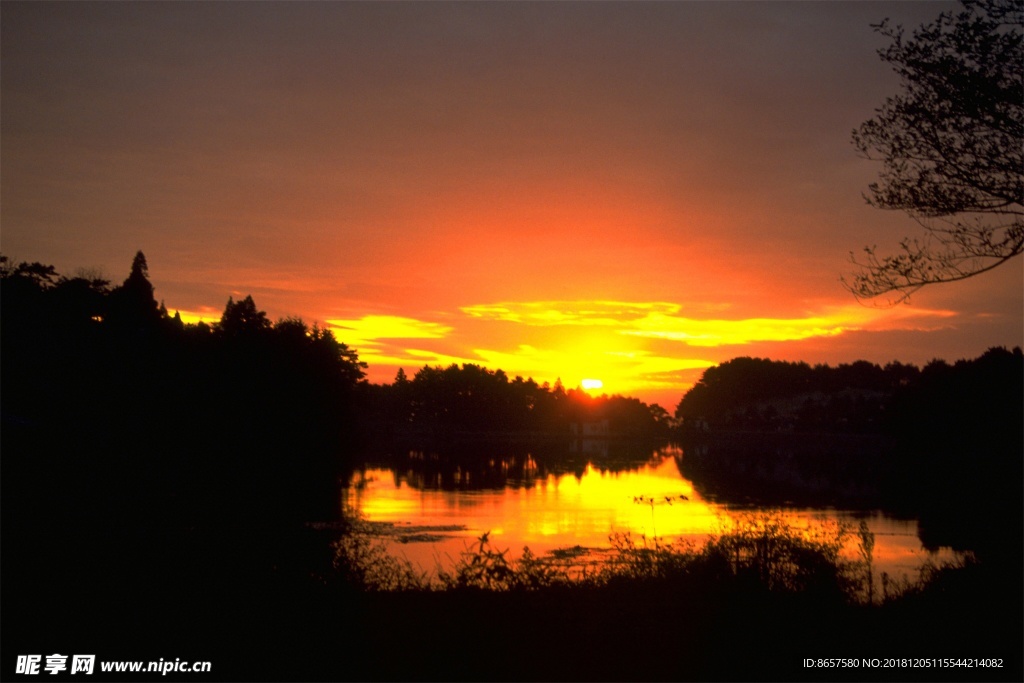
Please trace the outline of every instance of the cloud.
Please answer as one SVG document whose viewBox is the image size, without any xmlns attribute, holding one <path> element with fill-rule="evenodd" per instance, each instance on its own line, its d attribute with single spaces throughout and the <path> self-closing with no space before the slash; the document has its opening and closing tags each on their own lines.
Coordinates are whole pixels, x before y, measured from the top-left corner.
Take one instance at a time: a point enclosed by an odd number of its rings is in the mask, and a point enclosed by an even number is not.
<svg viewBox="0 0 1024 683">
<path fill-rule="evenodd" d="M 634 323 L 634 328 L 621 330 L 621 334 L 682 342 L 690 346 L 709 347 L 731 345 L 745 345 L 753 342 L 774 341 L 793 341 L 816 337 L 835 336 L 855 328 L 849 320 L 839 317 L 815 316 L 793 319 L 754 318 L 737 320 L 698 320 L 674 316 L 652 315 Z"/>
<path fill-rule="evenodd" d="M 510 302 L 467 306 L 459 308 L 463 313 L 475 318 L 513 322 L 536 326 L 564 325 L 619 326 L 631 320 L 638 320 L 657 313 L 673 315 L 682 308 L 679 304 L 660 302 L 582 301 L 540 301 L 536 302 Z"/>
<path fill-rule="evenodd" d="M 443 339 L 452 332 L 452 328 L 443 324 L 398 316 L 370 314 L 357 319 L 330 319 L 325 322 L 338 331 L 347 344 L 358 346 L 372 345 L 384 340 L 413 339 Z"/>
<path fill-rule="evenodd" d="M 833 337 L 850 331 L 869 329 L 936 329 L 942 321 L 957 315 L 954 311 L 914 308 L 876 309 L 859 306 L 830 307 L 799 317 L 776 318 L 764 317 L 733 319 L 714 318 L 704 319 L 680 315 L 684 305 L 666 302 L 573 301 L 542 301 L 538 302 L 510 302 L 462 307 L 462 312 L 474 318 L 516 323 L 541 327 L 564 326 L 582 326 L 608 328 L 621 335 L 679 342 L 694 347 L 710 347 L 751 344 L 757 342 L 797 341 L 814 337 Z"/>
<path fill-rule="evenodd" d="M 369 345 L 358 349 L 360 360 L 366 361 L 371 367 L 376 366 L 419 368 L 423 366 L 437 366 L 446 367 L 452 365 L 481 364 L 480 359 L 467 358 L 433 350 L 412 348 L 406 349 L 390 344 Z"/>
<path fill-rule="evenodd" d="M 440 323 L 400 316 L 370 314 L 357 319 L 328 319 L 327 323 L 339 339 L 357 350 L 360 360 L 367 362 L 371 368 L 415 367 L 473 363 L 480 363 L 479 359 L 468 358 L 459 354 L 434 349 L 420 348 L 418 344 L 410 348 L 410 341 L 436 340 L 444 342 L 452 333 L 454 328 Z"/>
</svg>

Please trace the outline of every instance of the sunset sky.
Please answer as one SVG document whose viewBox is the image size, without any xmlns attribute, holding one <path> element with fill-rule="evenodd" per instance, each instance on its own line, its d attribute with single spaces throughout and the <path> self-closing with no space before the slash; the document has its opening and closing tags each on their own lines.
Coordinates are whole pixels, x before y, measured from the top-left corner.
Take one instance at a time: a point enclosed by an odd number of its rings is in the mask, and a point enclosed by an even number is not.
<svg viewBox="0 0 1024 683">
<path fill-rule="evenodd" d="M 849 133 L 899 88 L 897 78 L 875 53 L 886 41 L 869 27 L 887 16 L 912 28 L 957 4 L 921 2 L 424 2 L 24 3 L 5 0 L 0 8 L 0 155 L 0 250 L 15 261 L 42 261 L 71 276 L 82 268 L 121 283 L 137 250 L 145 251 L 157 298 L 189 320 L 217 321 L 228 298 L 249 295 L 273 319 L 294 315 L 329 326 L 369 364 L 371 381 L 390 382 L 399 367 L 475 363 L 573 387 L 585 378 L 602 379 L 604 390 L 658 402 L 670 410 L 706 367 L 740 355 L 824 363 L 954 360 L 1024 343 L 1024 264 L 1021 258 L 968 282 L 925 289 L 897 307 L 863 305 L 840 285 L 852 252 L 876 243 L 884 253 L 921 229 L 904 214 L 869 208 L 861 196 L 880 168 L 856 155 Z"/>
</svg>

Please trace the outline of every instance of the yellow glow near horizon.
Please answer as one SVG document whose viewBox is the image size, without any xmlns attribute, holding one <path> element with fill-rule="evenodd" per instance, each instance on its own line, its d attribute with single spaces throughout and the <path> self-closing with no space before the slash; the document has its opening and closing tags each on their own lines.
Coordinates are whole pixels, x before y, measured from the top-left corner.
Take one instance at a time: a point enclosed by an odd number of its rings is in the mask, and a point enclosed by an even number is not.
<svg viewBox="0 0 1024 683">
<path fill-rule="evenodd" d="M 682 305 L 664 302 L 576 301 L 547 301 L 543 302 L 512 302 L 462 307 L 462 311 L 470 317 L 542 327 L 559 326 L 584 326 L 610 329 L 621 335 L 676 341 L 691 346 L 707 347 L 748 344 L 758 342 L 796 341 L 814 337 L 831 337 L 850 331 L 878 327 L 921 329 L 921 324 L 908 324 L 908 320 L 943 319 L 956 315 L 954 311 L 922 309 L 872 309 L 857 305 L 834 307 L 804 317 L 716 319 L 701 319 L 681 316 Z"/>
<path fill-rule="evenodd" d="M 603 384 L 602 380 L 598 379 L 585 378 L 581 380 L 581 386 L 584 390 L 589 391 L 598 390 L 602 388 Z"/>
<path fill-rule="evenodd" d="M 483 359 L 483 365 L 490 368 L 501 368 L 511 375 L 532 377 L 539 382 L 553 382 L 558 378 L 566 388 L 582 387 L 584 379 L 592 379 L 599 373 L 603 391 L 612 394 L 636 395 L 640 391 L 663 387 L 664 378 L 688 370 L 707 368 L 715 364 L 712 360 L 661 356 L 642 350 L 603 350 L 601 341 L 572 338 L 558 344 L 558 348 L 539 348 L 522 343 L 516 350 L 506 352 L 486 349 L 474 349 L 474 353 Z"/>
<path fill-rule="evenodd" d="M 439 323 L 424 321 L 407 317 L 370 314 L 357 319 L 328 319 L 326 323 L 346 338 L 346 343 L 354 343 L 387 339 L 442 339 L 452 331 L 451 327 Z"/>
<path fill-rule="evenodd" d="M 180 317 L 183 323 L 193 325 L 197 324 L 201 322 L 211 325 L 219 322 L 223 314 L 223 310 L 204 306 L 198 311 L 188 311 L 179 309 L 175 311 Z"/>
<path fill-rule="evenodd" d="M 390 368 L 393 373 L 397 367 L 405 368 L 410 377 L 417 370 L 425 366 L 436 367 L 444 367 L 469 364 L 483 365 L 493 370 L 505 368 L 491 368 L 476 358 L 469 358 L 453 355 L 438 351 L 414 348 L 401 348 L 388 344 L 373 342 L 365 342 L 356 348 L 360 360 L 369 364 L 371 370 L 386 367 Z M 372 381 L 383 381 L 390 382 L 390 377 L 386 380 L 379 378 Z"/>
<path fill-rule="evenodd" d="M 667 302 L 629 302 L 596 300 L 592 301 L 562 301 L 508 302 L 495 304 L 466 306 L 459 308 L 462 312 L 473 318 L 513 322 L 536 326 L 567 325 L 606 326 L 616 326 L 657 313 L 673 315 L 681 309 L 681 305 Z"/>
<path fill-rule="evenodd" d="M 705 346 L 744 345 L 757 341 L 794 341 L 815 337 L 830 337 L 858 328 L 842 318 L 812 317 L 800 319 L 777 319 L 757 318 L 741 320 L 697 320 L 655 315 L 635 323 L 636 329 L 621 330 L 619 334 L 663 339 L 685 343 L 690 346 Z"/>
<path fill-rule="evenodd" d="M 348 319 L 328 319 L 328 324 L 340 340 L 358 351 L 360 358 L 371 366 L 371 381 L 388 382 L 400 366 L 409 374 L 422 367 L 474 364 L 515 377 L 531 378 L 539 383 L 561 381 L 565 387 L 597 391 L 583 382 L 600 378 L 603 393 L 642 397 L 656 394 L 662 402 L 669 391 L 682 395 L 697 378 L 695 372 L 722 362 L 722 351 L 706 354 L 697 350 L 836 337 L 855 330 L 935 329 L 946 325 L 955 312 L 917 308 L 875 309 L 857 305 L 822 307 L 800 316 L 721 318 L 723 306 L 708 304 L 682 305 L 664 301 L 638 302 L 597 300 L 509 302 L 461 307 L 462 317 L 441 314 L 444 322 L 392 315 L 369 315 Z M 707 318 L 682 316 L 684 309 L 715 316 Z"/>
</svg>

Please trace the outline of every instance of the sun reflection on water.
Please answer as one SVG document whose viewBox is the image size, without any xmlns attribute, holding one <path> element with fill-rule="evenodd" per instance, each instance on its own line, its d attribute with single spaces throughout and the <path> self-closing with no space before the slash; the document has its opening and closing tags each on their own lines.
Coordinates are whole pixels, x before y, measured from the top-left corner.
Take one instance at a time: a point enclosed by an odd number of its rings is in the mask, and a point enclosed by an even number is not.
<svg viewBox="0 0 1024 683">
<path fill-rule="evenodd" d="M 548 474 L 544 477 L 511 483 L 504 488 L 476 489 L 441 489 L 439 476 L 426 478 L 411 472 L 397 474 L 387 469 L 366 469 L 346 491 L 345 504 L 361 512 L 367 521 L 392 524 L 397 529 L 416 527 L 447 528 L 441 539 L 417 543 L 391 543 L 392 552 L 430 571 L 462 552 L 473 539 L 490 531 L 490 541 L 516 558 L 527 545 L 536 555 L 578 546 L 593 549 L 609 549 L 611 534 L 628 532 L 634 536 L 658 537 L 662 542 L 691 541 L 699 545 L 709 536 L 726 532 L 738 516 L 758 511 L 719 504 L 705 499 L 679 471 L 675 449 L 664 449 L 646 464 L 618 472 L 590 461 L 581 473 Z M 815 528 L 823 524 L 847 524 L 853 531 L 862 518 L 876 536 L 874 559 L 877 572 L 888 571 L 893 577 L 915 576 L 917 568 L 930 556 L 921 546 L 915 520 L 894 519 L 879 512 L 869 513 L 828 509 L 776 509 L 793 528 Z M 535 472 L 537 463 L 527 463 Z"/>
</svg>

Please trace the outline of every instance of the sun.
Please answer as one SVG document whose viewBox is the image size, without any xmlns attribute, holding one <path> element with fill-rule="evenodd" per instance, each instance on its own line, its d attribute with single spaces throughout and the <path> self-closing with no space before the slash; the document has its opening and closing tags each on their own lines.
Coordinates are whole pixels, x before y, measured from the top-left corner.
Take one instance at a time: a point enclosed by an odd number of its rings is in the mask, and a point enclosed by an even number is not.
<svg viewBox="0 0 1024 683">
<path fill-rule="evenodd" d="M 589 378 L 581 380 L 581 386 L 584 390 L 589 391 L 598 390 L 603 387 L 603 382 L 599 379 L 594 379 Z"/>
</svg>

